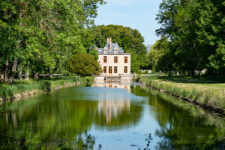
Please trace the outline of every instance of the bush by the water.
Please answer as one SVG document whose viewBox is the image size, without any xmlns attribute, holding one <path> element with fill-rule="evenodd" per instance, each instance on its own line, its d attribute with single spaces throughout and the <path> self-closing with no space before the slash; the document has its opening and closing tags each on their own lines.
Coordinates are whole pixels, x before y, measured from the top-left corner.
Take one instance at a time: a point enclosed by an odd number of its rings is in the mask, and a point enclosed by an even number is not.
<svg viewBox="0 0 225 150">
<path fill-rule="evenodd" d="M 88 54 L 82 53 L 80 54 L 75 54 L 72 58 L 68 63 L 67 66 L 68 70 L 72 73 L 74 73 L 81 76 L 90 76 L 97 75 L 101 72 L 101 68 L 99 64 L 95 58 L 92 55 Z"/>
</svg>

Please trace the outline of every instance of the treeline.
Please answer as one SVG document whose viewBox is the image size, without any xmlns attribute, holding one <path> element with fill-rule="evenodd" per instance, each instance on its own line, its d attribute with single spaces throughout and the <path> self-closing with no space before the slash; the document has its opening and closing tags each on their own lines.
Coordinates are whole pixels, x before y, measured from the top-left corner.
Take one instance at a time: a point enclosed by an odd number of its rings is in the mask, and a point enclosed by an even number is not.
<svg viewBox="0 0 225 150">
<path fill-rule="evenodd" d="M 16 1 L 8 0 L 1 0 L 0 3 L 0 74 L 4 74 L 5 81 L 7 81 L 9 77 L 12 78 L 16 77 L 21 78 L 23 73 L 29 76 L 33 76 L 38 73 L 61 73 L 66 70 L 66 66 L 67 62 L 74 54 L 83 52 L 86 53 L 93 44 L 93 38 L 91 38 L 89 33 L 93 30 L 94 20 L 97 14 L 97 8 L 101 5 L 105 3 L 104 0 L 68 0 L 70 1 L 62 0 L 14 0 Z"/>
<path fill-rule="evenodd" d="M 163 37 L 153 45 L 149 54 L 149 63 L 155 71 L 160 71 L 168 72 L 177 71 L 183 74 L 193 75 L 200 74 L 204 72 L 209 75 L 225 75 L 225 6 L 225 0 L 163 0 L 163 2 L 161 3 L 159 12 L 156 18 L 161 25 L 161 28 L 156 31 L 158 35 Z"/>
</svg>

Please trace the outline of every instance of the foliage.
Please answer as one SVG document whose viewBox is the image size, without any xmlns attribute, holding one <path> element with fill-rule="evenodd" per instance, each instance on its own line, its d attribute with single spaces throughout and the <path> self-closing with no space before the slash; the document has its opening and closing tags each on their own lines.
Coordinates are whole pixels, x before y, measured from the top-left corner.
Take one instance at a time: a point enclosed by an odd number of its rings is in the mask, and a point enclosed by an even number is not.
<svg viewBox="0 0 225 150">
<path fill-rule="evenodd" d="M 88 76 L 97 75 L 101 72 L 101 68 L 99 64 L 95 58 L 92 55 L 88 54 L 82 53 L 80 54 L 75 54 L 68 63 L 67 66 L 68 70 L 72 73 L 74 73 L 78 75 L 84 76 Z"/>
<path fill-rule="evenodd" d="M 5 0 L 0 2 L 0 56 L 0 73 L 5 73 L 6 76 L 13 71 L 24 73 L 47 73 L 60 72 L 66 70 L 66 65 L 71 55 L 82 52 L 86 52 L 93 43 L 92 37 L 88 35 L 91 29 L 94 24 L 93 20 L 97 15 L 97 10 L 99 6 L 105 3 L 104 0 L 78 0 L 74 1 L 54 0 L 36 0 L 32 1 L 26 0 L 19 0 L 15 1 Z"/>
<path fill-rule="evenodd" d="M 166 37 L 162 37 L 160 40 L 156 41 L 156 43 L 152 46 L 148 55 L 148 59 L 150 66 L 152 66 L 153 71 L 167 70 L 171 70 L 170 69 L 171 66 L 168 65 L 171 65 L 167 62 L 173 58 L 171 57 L 169 57 L 169 44 L 170 44 Z"/>
<path fill-rule="evenodd" d="M 156 31 L 158 35 L 161 35 L 167 37 L 170 43 L 166 50 L 168 55 L 167 58 L 169 59 L 164 59 L 164 57 L 160 57 L 164 63 L 162 64 L 169 64 L 169 69 L 194 75 L 198 72 L 206 69 L 208 74 L 214 74 L 218 75 L 225 74 L 225 63 L 224 59 L 225 45 L 224 39 L 225 39 L 224 21 L 225 11 L 224 13 L 225 6 L 225 2 L 222 0 L 213 1 L 213 0 L 164 0 L 163 1 L 160 6 L 160 10 L 156 18 L 161 25 L 161 28 Z M 168 67 L 164 68 L 163 65 L 158 68 L 164 71 L 168 71 Z M 150 56 L 158 58 L 159 53 L 153 54 L 153 51 Z M 157 65 L 152 67 L 157 68 Z M 157 45 L 158 43 L 154 44 Z"/>
</svg>

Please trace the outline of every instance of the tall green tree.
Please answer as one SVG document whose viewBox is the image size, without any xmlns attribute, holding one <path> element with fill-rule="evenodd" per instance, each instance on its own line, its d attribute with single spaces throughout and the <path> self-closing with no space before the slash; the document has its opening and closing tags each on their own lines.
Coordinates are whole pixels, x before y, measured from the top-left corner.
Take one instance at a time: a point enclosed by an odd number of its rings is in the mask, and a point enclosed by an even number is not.
<svg viewBox="0 0 225 150">
<path fill-rule="evenodd" d="M 101 5 L 105 3 L 104 0 L 78 0 L 74 1 L 50 0 L 35 0 L 31 1 L 27 0 L 19 0 L 13 1 L 9 0 L 0 1 L 0 54 L 0 72 L 5 73 L 6 81 L 10 72 L 28 72 L 33 74 L 36 73 L 45 73 L 58 72 L 66 69 L 67 62 L 74 53 L 86 52 L 89 47 L 91 42 L 93 41 L 91 37 L 85 41 L 88 32 L 94 24 L 94 19 L 97 15 L 97 8 Z"/>
<path fill-rule="evenodd" d="M 148 54 L 148 61 L 152 67 L 153 71 L 163 71 L 165 72 L 172 71 L 173 67 L 172 69 L 173 61 L 173 57 L 170 56 L 170 43 L 166 37 L 162 37 L 160 40 L 156 41 L 156 42 L 151 48 Z"/>
<path fill-rule="evenodd" d="M 219 1 L 207 0 L 163 0 L 160 6 L 160 10 L 156 18 L 161 25 L 162 25 L 160 29 L 156 30 L 157 34 L 159 35 L 168 37 L 171 42 L 170 47 L 169 46 L 171 56 L 175 58 L 173 62 L 173 69 L 174 69 L 186 72 L 191 75 L 195 75 L 195 71 L 200 71 L 207 68 L 208 74 L 224 74 L 224 33 L 224 11 L 225 5 L 224 1 L 220 0 Z"/>
</svg>

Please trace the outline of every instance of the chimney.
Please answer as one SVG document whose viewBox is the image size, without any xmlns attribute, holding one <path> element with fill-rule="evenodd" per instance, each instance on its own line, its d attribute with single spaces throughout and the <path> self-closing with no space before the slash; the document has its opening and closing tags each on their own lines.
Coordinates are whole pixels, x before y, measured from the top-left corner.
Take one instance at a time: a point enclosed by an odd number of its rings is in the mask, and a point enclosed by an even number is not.
<svg viewBox="0 0 225 150">
<path fill-rule="evenodd" d="M 110 52 L 112 49 L 112 42 L 111 38 L 109 38 L 110 46 Z"/>
</svg>

